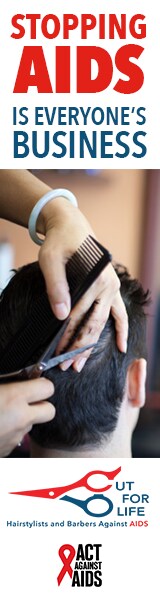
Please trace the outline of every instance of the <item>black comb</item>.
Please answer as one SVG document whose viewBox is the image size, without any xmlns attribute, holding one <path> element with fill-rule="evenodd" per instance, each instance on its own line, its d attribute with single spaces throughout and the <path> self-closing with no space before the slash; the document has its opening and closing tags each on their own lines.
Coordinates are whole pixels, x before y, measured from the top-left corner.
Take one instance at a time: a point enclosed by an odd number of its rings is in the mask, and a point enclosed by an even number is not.
<svg viewBox="0 0 160 600">
<path fill-rule="evenodd" d="M 59 331 L 62 326 L 62 322 L 55 317 L 50 306 L 47 293 L 43 292 L 35 301 L 31 313 L 24 321 L 23 325 L 16 334 L 6 348 L 3 349 L 3 354 L 0 358 L 0 373 L 5 374 L 25 367 L 31 361 L 42 345 L 48 344 L 50 339 Z M 98 242 L 92 236 L 88 236 L 79 248 L 67 262 L 66 267 L 67 278 L 70 290 L 71 298 L 71 307 L 73 308 L 87 290 L 96 279 L 104 268 L 112 259 L 111 254 Z"/>
</svg>

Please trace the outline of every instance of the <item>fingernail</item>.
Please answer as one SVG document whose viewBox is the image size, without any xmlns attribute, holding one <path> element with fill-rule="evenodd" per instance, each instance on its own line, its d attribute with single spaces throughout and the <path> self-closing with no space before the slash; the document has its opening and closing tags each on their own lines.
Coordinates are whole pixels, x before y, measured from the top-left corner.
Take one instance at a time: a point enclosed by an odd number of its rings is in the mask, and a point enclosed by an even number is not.
<svg viewBox="0 0 160 600">
<path fill-rule="evenodd" d="M 42 379 L 41 377 L 41 382 L 43 382 L 44 380 L 45 384 L 45 388 L 47 388 L 46 392 L 48 395 L 48 397 L 53 395 L 54 391 L 54 385 L 51 380 L 48 379 L 44 377 Z"/>
<path fill-rule="evenodd" d="M 53 309 L 57 317 L 57 318 L 61 319 L 65 319 L 67 317 L 69 313 L 69 309 L 65 303 L 56 303 L 53 307 Z"/>
<path fill-rule="evenodd" d="M 73 359 L 68 359 L 70 360 L 64 361 L 65 362 L 61 364 L 60 367 L 62 371 L 66 371 L 72 364 L 73 363 Z"/>
<path fill-rule="evenodd" d="M 75 363 L 75 369 L 77 372 L 81 372 L 82 368 L 83 370 L 84 365 L 86 362 L 87 358 L 83 358 L 81 359 Z"/>
<path fill-rule="evenodd" d="M 56 411 L 55 407 L 50 403 L 50 406 L 52 409 L 51 413 L 52 411 L 52 419 L 55 417 Z M 50 408 L 50 410 L 51 410 L 51 409 Z"/>
<path fill-rule="evenodd" d="M 126 353 L 127 351 L 127 340 L 124 340 L 122 345 L 123 349 L 123 352 Z"/>
</svg>

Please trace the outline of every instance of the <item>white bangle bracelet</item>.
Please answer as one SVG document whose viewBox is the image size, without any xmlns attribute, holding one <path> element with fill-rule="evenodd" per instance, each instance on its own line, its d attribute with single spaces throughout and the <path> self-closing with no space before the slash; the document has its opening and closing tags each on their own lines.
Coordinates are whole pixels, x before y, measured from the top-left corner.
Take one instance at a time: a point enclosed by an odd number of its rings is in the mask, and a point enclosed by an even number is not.
<svg viewBox="0 0 160 600">
<path fill-rule="evenodd" d="M 66 189 L 56 189 L 50 191 L 43 196 L 36 204 L 31 212 L 29 219 L 28 224 L 29 233 L 31 238 L 36 244 L 41 245 L 43 244 L 43 240 L 37 235 L 36 230 L 36 225 L 38 217 L 43 207 L 50 201 L 58 197 L 63 197 L 65 198 L 76 207 L 78 207 L 78 204 L 76 198 L 73 193 Z"/>
</svg>

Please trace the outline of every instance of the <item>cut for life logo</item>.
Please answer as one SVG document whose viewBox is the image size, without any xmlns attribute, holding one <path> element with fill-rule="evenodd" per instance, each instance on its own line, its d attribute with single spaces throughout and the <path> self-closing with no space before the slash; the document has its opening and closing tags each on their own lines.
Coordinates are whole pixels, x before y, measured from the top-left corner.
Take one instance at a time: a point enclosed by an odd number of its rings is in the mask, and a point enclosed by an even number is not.
<svg viewBox="0 0 160 600">
<path fill-rule="evenodd" d="M 22 491 L 16 492 L 11 492 L 11 494 L 15 494 L 53 500 L 58 498 L 62 501 L 69 503 L 73 506 L 74 505 L 82 510 L 90 517 L 102 518 L 108 516 L 111 512 L 113 515 L 113 519 L 118 517 L 146 517 L 146 513 L 150 501 L 149 496 L 146 491 L 142 492 L 135 490 L 135 482 L 129 479 L 128 481 L 123 481 L 115 480 L 121 471 L 121 467 L 119 467 L 112 471 L 105 471 L 97 470 L 89 472 L 83 477 L 77 481 L 67 485 L 63 486 L 44 489 Z M 84 499 L 78 498 L 67 493 L 65 493 L 76 489 L 84 488 L 93 494 Z M 148 526 L 148 521 L 137 522 L 131 521 L 128 526 Z M 98 486 L 99 476 L 105 478 L 105 484 Z M 112 499 L 103 493 L 107 491 L 113 491 Z M 67 521 L 69 525 L 73 523 Z M 125 521 L 125 526 L 127 526 L 127 521 Z M 103 509 L 101 506 L 103 500 Z M 89 506 L 91 502 L 91 510 Z M 115 492 L 116 494 L 116 501 L 115 498 Z"/>
</svg>

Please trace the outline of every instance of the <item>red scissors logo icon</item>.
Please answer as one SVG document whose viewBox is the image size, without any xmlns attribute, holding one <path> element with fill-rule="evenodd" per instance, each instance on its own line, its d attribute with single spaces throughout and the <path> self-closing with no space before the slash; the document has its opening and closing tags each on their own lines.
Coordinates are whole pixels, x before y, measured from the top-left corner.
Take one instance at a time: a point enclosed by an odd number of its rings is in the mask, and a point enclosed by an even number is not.
<svg viewBox="0 0 160 600">
<path fill-rule="evenodd" d="M 113 481 L 116 476 L 121 472 L 121 466 L 115 470 L 111 471 L 105 471 L 99 470 L 91 471 L 83 477 L 77 481 L 73 483 L 66 486 L 48 488 L 35 490 L 31 490 L 15 492 L 9 492 L 13 494 L 44 498 L 53 499 L 51 500 L 58 498 L 67 492 L 76 489 L 84 487 L 88 491 L 96 493 L 100 493 L 109 490 L 113 485 L 107 482 Z M 104 476 L 107 480 L 106 485 L 102 487 L 94 486 L 89 484 L 88 480 L 92 477 L 97 475 Z"/>
</svg>

